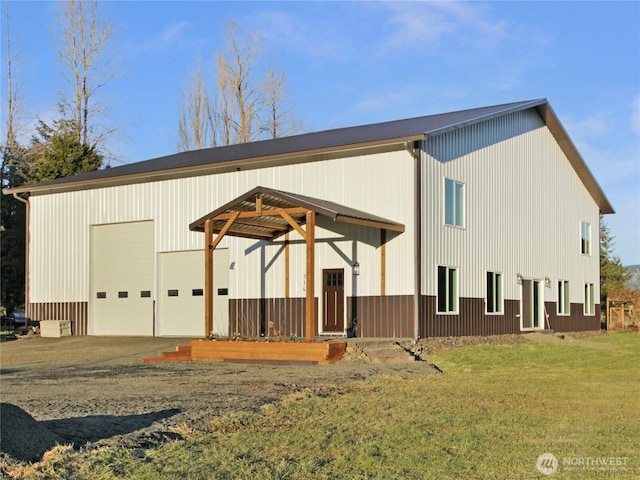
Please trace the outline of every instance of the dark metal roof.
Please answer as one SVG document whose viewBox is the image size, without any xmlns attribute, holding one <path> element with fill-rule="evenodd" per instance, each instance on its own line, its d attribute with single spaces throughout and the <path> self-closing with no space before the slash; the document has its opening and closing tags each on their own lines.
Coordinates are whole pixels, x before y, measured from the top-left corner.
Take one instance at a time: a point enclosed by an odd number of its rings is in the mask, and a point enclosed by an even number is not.
<svg viewBox="0 0 640 480">
<path fill-rule="evenodd" d="M 5 190 L 5 194 L 21 193 L 42 194 L 143 182 L 162 179 L 214 173 L 221 170 L 248 166 L 254 168 L 262 161 L 278 160 L 286 162 L 288 158 L 308 156 L 319 153 L 338 152 L 371 146 L 395 144 L 423 139 L 515 112 L 535 108 L 547 126 L 603 214 L 615 213 L 613 208 L 546 99 L 524 101 L 367 125 L 335 129 L 255 142 L 190 151 L 36 184 Z"/>
<path fill-rule="evenodd" d="M 15 189 L 13 191 L 30 191 L 43 190 L 69 184 L 90 182 L 99 184 L 101 180 L 117 179 L 121 177 L 142 176 L 183 169 L 194 169 L 233 162 L 318 151 L 347 149 L 363 145 L 424 138 L 426 136 L 465 126 L 494 117 L 544 104 L 547 100 L 541 99 L 479 108 L 373 124 L 335 129 L 267 140 L 184 152 L 158 158 L 58 179 Z"/>
<path fill-rule="evenodd" d="M 219 233 L 226 224 L 227 218 L 216 219 L 219 215 L 232 214 L 238 212 L 252 212 L 256 210 L 257 197 L 261 197 L 263 210 L 269 211 L 300 207 L 307 210 L 311 210 L 332 220 L 345 222 L 402 232 L 406 229 L 404 225 L 355 209 L 333 202 L 259 186 L 246 193 L 193 222 L 188 227 L 193 231 L 204 231 L 205 220 L 213 219 L 213 233 Z M 288 222 L 279 216 L 271 215 L 264 215 L 248 219 L 238 218 L 229 234 L 242 237 L 261 239 L 272 239 L 293 229 Z M 305 224 L 305 212 L 299 212 L 290 214 L 299 224 Z"/>
</svg>

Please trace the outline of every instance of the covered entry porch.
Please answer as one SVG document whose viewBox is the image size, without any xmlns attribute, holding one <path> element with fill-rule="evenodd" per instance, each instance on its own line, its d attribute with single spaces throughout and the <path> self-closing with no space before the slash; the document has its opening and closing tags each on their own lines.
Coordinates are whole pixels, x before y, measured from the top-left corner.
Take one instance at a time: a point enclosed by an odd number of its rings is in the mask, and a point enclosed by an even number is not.
<svg viewBox="0 0 640 480">
<path fill-rule="evenodd" d="M 404 225 L 358 210 L 332 202 L 263 187 L 257 187 L 190 224 L 190 230 L 204 233 L 205 265 L 205 319 L 205 333 L 210 334 L 213 328 L 213 253 L 226 235 L 271 242 L 283 237 L 284 261 L 284 297 L 277 300 L 283 305 L 293 305 L 304 317 L 304 338 L 311 342 L 318 334 L 318 309 L 321 304 L 316 295 L 323 291 L 316 286 L 316 244 L 316 220 L 320 217 L 333 221 L 380 230 L 381 282 L 384 293 L 384 267 L 387 232 L 403 233 L 405 229 Z M 304 299 L 291 299 L 289 293 L 290 262 L 289 257 L 290 243 L 300 243 L 301 238 L 305 248 L 304 276 L 305 280 Z M 253 315 L 264 314 L 259 302 L 257 307 L 253 307 Z M 230 322 L 235 315 L 230 311 Z M 266 304 L 266 298 L 257 300 Z M 279 313 L 288 311 L 284 307 Z M 339 277 L 333 275 L 332 281 Z M 281 319 L 285 324 L 287 319 Z M 232 298 L 234 293 L 229 291 Z"/>
</svg>

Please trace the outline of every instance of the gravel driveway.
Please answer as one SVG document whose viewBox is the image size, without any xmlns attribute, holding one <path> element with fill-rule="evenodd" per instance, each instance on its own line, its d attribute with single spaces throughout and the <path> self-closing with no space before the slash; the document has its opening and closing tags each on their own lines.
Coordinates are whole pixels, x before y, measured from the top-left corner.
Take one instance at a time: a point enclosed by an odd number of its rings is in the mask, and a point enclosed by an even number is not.
<svg viewBox="0 0 640 480">
<path fill-rule="evenodd" d="M 103 445 L 114 445 L 132 449 L 153 447 L 178 436 L 172 426 L 205 430 L 208 422 L 218 416 L 258 410 L 262 405 L 275 402 L 287 395 L 301 390 L 320 391 L 328 388 L 342 386 L 380 374 L 386 374 L 406 378 L 433 374 L 436 370 L 426 362 L 403 364 L 373 364 L 356 361 L 342 361 L 334 365 L 294 366 L 191 362 L 159 363 L 142 363 L 141 358 L 158 356 L 164 351 L 174 350 L 176 346 L 188 344 L 188 339 L 77 336 L 62 338 L 32 337 L 0 344 L 0 401 L 20 407 L 36 420 L 38 428 L 42 426 L 78 448 L 91 448 Z M 581 338 L 604 334 L 600 331 L 554 337 L 546 335 L 505 335 L 486 337 L 451 337 L 422 339 L 415 350 L 424 357 L 444 349 L 479 344 L 501 345 L 540 341 L 602 348 L 607 345 L 581 342 Z M 18 438 L 27 444 L 30 438 Z"/>
<path fill-rule="evenodd" d="M 238 412 L 254 411 L 264 404 L 275 402 L 287 394 L 306 389 L 316 390 L 332 386 L 344 385 L 382 373 L 405 377 L 433 374 L 433 369 L 425 362 L 397 365 L 380 365 L 345 361 L 332 365 L 306 366 L 288 366 L 187 362 L 144 364 L 141 357 L 158 356 L 162 352 L 188 343 L 188 339 L 89 337 L 35 338 L 4 342 L 0 346 L 0 382 L 1 401 L 21 407 L 42 425 L 77 447 L 88 447 L 109 444 L 133 449 L 151 447 L 177 437 L 170 427 L 180 425 L 202 430 L 213 417 Z"/>
</svg>

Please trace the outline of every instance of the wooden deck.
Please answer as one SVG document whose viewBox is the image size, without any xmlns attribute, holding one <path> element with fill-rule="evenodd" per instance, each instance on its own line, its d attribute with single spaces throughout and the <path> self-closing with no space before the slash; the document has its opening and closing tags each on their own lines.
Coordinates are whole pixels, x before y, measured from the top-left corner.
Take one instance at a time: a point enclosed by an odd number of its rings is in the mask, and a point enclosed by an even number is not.
<svg viewBox="0 0 640 480">
<path fill-rule="evenodd" d="M 161 357 L 143 358 L 145 363 L 157 362 L 190 361 L 263 363 L 274 364 L 327 364 L 334 363 L 342 359 L 346 349 L 346 342 L 264 342 L 192 340 L 189 345 L 177 347 L 176 351 L 164 352 Z"/>
</svg>

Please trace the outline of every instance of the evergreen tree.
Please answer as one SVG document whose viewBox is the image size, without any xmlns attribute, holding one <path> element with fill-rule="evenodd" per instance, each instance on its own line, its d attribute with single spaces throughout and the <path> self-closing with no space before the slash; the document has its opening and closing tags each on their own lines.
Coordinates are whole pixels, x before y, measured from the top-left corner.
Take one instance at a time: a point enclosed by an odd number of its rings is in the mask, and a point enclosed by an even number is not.
<svg viewBox="0 0 640 480">
<path fill-rule="evenodd" d="M 24 304 L 25 268 L 25 205 L 14 198 L 6 195 L 0 195 L 0 234 L 1 238 L 0 247 L 0 304 L 9 312 Z M 1 189 L 20 187 L 23 182 L 20 173 L 20 166 L 24 163 L 23 150 L 14 144 L 13 148 L 3 144 L 2 153 Z"/>
<path fill-rule="evenodd" d="M 600 286 L 601 302 L 605 302 L 608 293 L 623 287 L 630 278 L 630 274 L 622 264 L 620 259 L 614 253 L 614 238 L 601 215 L 600 220 Z"/>
<path fill-rule="evenodd" d="M 93 171 L 100 168 L 104 157 L 96 151 L 95 147 L 84 144 L 79 141 L 75 132 L 74 122 L 66 120 L 54 121 L 54 128 L 40 121 L 36 134 L 32 139 L 31 146 L 27 154 L 30 160 L 25 165 L 25 169 L 22 173 L 25 183 L 36 183 Z"/>
</svg>

